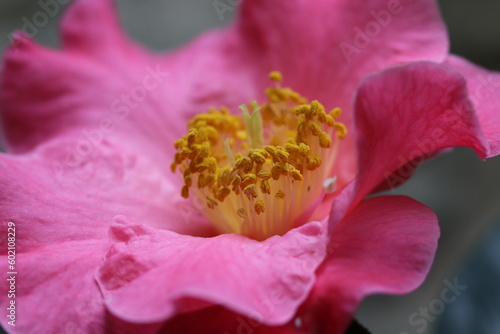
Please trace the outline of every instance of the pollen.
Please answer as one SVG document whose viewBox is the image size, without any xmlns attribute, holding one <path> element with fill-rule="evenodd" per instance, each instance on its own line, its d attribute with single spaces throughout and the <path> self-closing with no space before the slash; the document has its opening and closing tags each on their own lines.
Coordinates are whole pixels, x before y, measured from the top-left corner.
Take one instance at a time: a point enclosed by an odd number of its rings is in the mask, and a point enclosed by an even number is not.
<svg viewBox="0 0 500 334">
<path fill-rule="evenodd" d="M 324 191 L 323 185 L 326 179 L 334 179 L 332 172 L 339 144 L 347 134 L 346 126 L 336 120 L 342 113 L 338 107 L 327 113 L 324 106 L 316 100 L 310 102 L 304 97 L 290 88 L 281 87 L 283 78 L 280 72 L 274 71 L 268 77 L 275 85 L 265 90 L 267 99 L 259 104 L 255 100 L 241 106 L 241 113 L 233 113 L 227 108 L 213 109 L 195 116 L 189 121 L 187 133 L 173 143 L 176 150 L 170 170 L 182 175 L 183 185 L 180 191 L 182 198 L 195 198 L 198 203 L 204 203 L 199 210 L 214 224 L 219 233 L 240 233 L 259 241 L 274 235 L 282 235 L 292 228 L 301 224 L 304 215 Z"/>
</svg>

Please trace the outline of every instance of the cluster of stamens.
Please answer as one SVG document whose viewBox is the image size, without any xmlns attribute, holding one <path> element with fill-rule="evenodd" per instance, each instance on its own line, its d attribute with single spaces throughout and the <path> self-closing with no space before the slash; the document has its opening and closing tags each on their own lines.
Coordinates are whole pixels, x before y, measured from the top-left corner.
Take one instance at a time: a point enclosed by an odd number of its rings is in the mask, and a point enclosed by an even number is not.
<svg viewBox="0 0 500 334">
<path fill-rule="evenodd" d="M 335 120 L 340 114 L 340 108 L 328 113 L 318 101 L 309 101 L 289 88 L 280 88 L 281 76 L 280 72 L 271 72 L 270 77 L 277 85 L 266 90 L 268 101 L 261 106 L 250 102 L 251 113 L 246 106 L 242 106 L 243 118 L 231 114 L 227 108 L 213 109 L 206 113 L 196 115 L 188 124 L 189 132 L 174 143 L 177 152 L 170 169 L 175 172 L 178 168 L 183 175 L 184 183 L 181 192 L 182 197 L 187 198 L 191 195 L 201 204 L 201 210 L 215 225 L 221 233 L 241 233 L 257 239 L 264 239 L 272 235 L 285 233 L 296 224 L 301 212 L 310 206 L 323 193 L 322 184 L 332 166 L 338 141 L 346 136 L 346 127 Z M 315 174 L 327 160 L 327 166 L 319 173 Z"/>
</svg>

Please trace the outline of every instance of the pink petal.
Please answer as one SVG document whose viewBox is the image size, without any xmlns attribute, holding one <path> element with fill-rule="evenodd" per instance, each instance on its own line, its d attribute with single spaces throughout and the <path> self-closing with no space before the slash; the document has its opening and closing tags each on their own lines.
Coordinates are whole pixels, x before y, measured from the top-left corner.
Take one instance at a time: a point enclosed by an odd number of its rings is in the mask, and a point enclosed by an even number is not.
<svg viewBox="0 0 500 334">
<path fill-rule="evenodd" d="M 56 52 L 39 46 L 27 38 L 17 34 L 14 43 L 6 53 L 0 93 L 0 101 L 2 105 L 2 118 L 5 126 L 6 148 L 13 153 L 28 152 L 44 142 L 73 130 L 79 131 L 78 136 L 92 142 L 99 142 L 104 138 L 118 138 L 153 158 L 168 165 L 173 151 L 170 144 L 168 131 L 162 127 L 155 94 L 159 93 L 167 82 L 168 73 L 158 65 L 143 63 L 130 63 L 127 71 L 118 71 L 104 64 L 70 52 Z M 130 101 L 125 97 L 137 96 L 141 99 Z"/>
<path fill-rule="evenodd" d="M 466 82 L 458 73 L 444 66 L 425 62 L 421 62 L 392 68 L 367 78 L 359 89 L 356 101 L 356 132 L 358 136 L 359 174 L 357 181 L 358 189 L 354 203 L 362 198 L 383 181 L 397 182 L 390 177 L 395 172 L 405 172 L 409 176 L 417 165 L 435 152 L 448 147 L 463 146 L 472 147 L 483 159 L 488 153 L 488 144 L 481 131 L 472 105 L 468 97 Z M 407 171 L 396 170 L 409 162 L 413 163 Z"/>
<path fill-rule="evenodd" d="M 487 157 L 492 157 L 500 154 L 500 73 L 486 70 L 467 61 L 457 56 L 452 55 L 447 59 L 446 63 L 459 71 L 466 79 L 470 98 L 475 107 L 480 124 L 483 131 L 490 144 L 490 151 Z"/>
<path fill-rule="evenodd" d="M 331 222 L 334 227 L 328 249 L 328 257 L 317 271 L 318 279 L 309 299 L 299 316 L 303 317 L 305 323 L 314 328 L 319 332 L 332 333 L 342 333 L 349 324 L 361 300 L 367 295 L 378 293 L 401 294 L 408 293 L 416 288 L 423 282 L 431 265 L 437 246 L 439 231 L 436 215 L 425 206 L 407 197 L 401 196 L 385 196 L 365 200 L 350 214 L 338 224 Z"/>
<path fill-rule="evenodd" d="M 243 2 L 239 27 L 248 48 L 263 61 L 263 71 L 276 69 L 284 72 L 286 81 L 310 98 L 325 97 L 328 101 L 335 102 L 329 96 L 348 96 L 347 101 L 341 101 L 349 103 L 356 86 L 367 73 L 384 68 L 388 65 L 418 60 L 430 60 L 441 61 L 446 57 L 448 45 L 446 31 L 434 0 L 402 3 L 378 0 L 368 2 L 360 0 L 353 1 L 343 0 L 332 1 L 326 0 L 312 2 L 304 0 L 280 1 L 251 0 Z M 368 27 L 378 27 L 379 32 L 373 36 L 367 36 L 365 43 L 358 43 L 359 30 L 363 31 Z M 348 43 L 360 51 L 350 58 L 344 56 L 341 47 Z"/>
<path fill-rule="evenodd" d="M 282 1 L 249 0 L 243 2 L 239 27 L 244 39 L 244 46 L 248 54 L 259 60 L 258 64 L 260 71 L 255 77 L 265 78 L 266 73 L 271 70 L 279 70 L 283 72 L 286 85 L 295 89 L 310 99 L 318 99 L 328 108 L 341 107 L 344 112 L 341 120 L 347 124 L 349 133 L 341 145 L 337 167 L 333 172 L 338 178 L 339 185 L 344 185 L 353 179 L 356 171 L 355 139 L 352 122 L 352 102 L 357 87 L 362 79 L 371 72 L 378 71 L 389 65 L 420 60 L 430 60 L 440 62 L 445 59 L 448 49 L 447 35 L 436 2 L 431 0 L 419 1 L 389 1 L 383 0 L 365 1 L 361 0 L 313 1 L 302 0 Z M 370 35 L 371 28 L 374 33 Z M 348 50 L 354 50 L 352 54 Z"/>
<path fill-rule="evenodd" d="M 171 172 L 161 168 L 136 152 L 106 139 L 82 156 L 77 154 L 80 146 L 75 136 L 70 134 L 45 144 L 32 153 L 14 156 L 0 155 L 0 220 L 4 225 L 9 221 L 15 221 L 23 232 L 18 235 L 19 251 L 28 251 L 40 246 L 72 240 L 83 240 L 93 238 L 107 240 L 108 229 L 114 217 L 119 214 L 143 221 L 153 226 L 172 230 L 182 233 L 200 235 L 212 235 L 212 228 L 190 203 L 180 197 L 178 186 L 166 176 Z M 7 241 L 2 238 L 0 245 L 5 245 Z"/>
<path fill-rule="evenodd" d="M 215 305 L 220 305 L 245 316 L 257 317 L 265 324 L 278 325 L 289 321 L 300 304 L 305 300 L 314 282 L 314 271 L 324 258 L 325 232 L 325 223 L 312 222 L 291 231 L 281 237 L 277 236 L 258 242 L 236 234 L 227 234 L 207 239 L 180 235 L 167 231 L 154 230 L 142 225 L 123 223 L 112 225 L 112 237 L 117 241 L 98 271 L 98 281 L 103 292 L 107 308 L 117 317 L 132 323 L 160 322 L 186 312 L 191 312 Z"/>
<path fill-rule="evenodd" d="M 105 333 L 105 311 L 101 295 L 95 280 L 95 269 L 100 261 L 107 246 L 102 241 L 89 240 L 85 241 L 69 241 L 46 247 L 27 253 L 17 254 L 16 261 L 15 287 L 15 298 L 7 298 L 7 291 L 11 288 L 6 279 L 2 279 L 0 286 L 1 293 L 0 306 L 3 311 L 0 320 L 3 328 L 12 333 Z M 15 328 L 7 323 L 10 319 L 6 317 L 5 311 L 11 300 L 15 300 L 16 314 Z M 7 269 L 7 256 L 1 256 L 1 269 L 4 274 L 11 271 Z M 25 231 L 21 225 L 16 224 L 16 236 L 20 237 Z"/>
</svg>

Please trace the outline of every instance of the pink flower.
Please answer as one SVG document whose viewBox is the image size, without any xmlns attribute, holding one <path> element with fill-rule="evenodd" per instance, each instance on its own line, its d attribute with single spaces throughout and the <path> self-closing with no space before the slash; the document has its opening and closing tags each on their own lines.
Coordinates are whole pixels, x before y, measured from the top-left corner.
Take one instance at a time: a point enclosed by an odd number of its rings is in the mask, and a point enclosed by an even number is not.
<svg viewBox="0 0 500 334">
<path fill-rule="evenodd" d="M 18 34 L 5 56 L 1 96 L 6 154 L 0 155 L 0 218 L 4 232 L 9 221 L 15 223 L 15 263 L 8 267 L 8 240 L 2 238 L 2 272 L 16 272 L 14 281 L 2 281 L 2 296 L 13 290 L 16 297 L 0 299 L 3 311 L 14 302 L 14 317 L 1 317 L 2 326 L 12 333 L 93 333 L 116 332 L 217 333 L 251 331 L 258 333 L 343 333 L 360 301 L 371 293 L 403 294 L 414 289 L 423 281 L 432 261 L 439 233 L 436 217 L 428 208 L 408 197 L 386 196 L 364 199 L 371 192 L 404 182 L 418 163 L 441 150 L 456 146 L 471 146 L 482 159 L 500 153 L 499 117 L 495 115 L 500 77 L 448 54 L 447 36 L 434 1 L 397 2 L 377 1 L 247 1 L 242 4 L 240 18 L 232 27 L 208 33 L 181 50 L 155 56 L 128 42 L 120 30 L 110 0 L 77 0 L 62 21 L 62 51 L 49 50 Z M 341 119 L 349 131 L 340 146 L 328 176 L 337 176 L 336 191 L 326 196 L 309 221 L 282 234 L 259 241 L 237 234 L 219 234 L 190 201 L 181 198 L 182 181 L 168 169 L 175 153 L 173 142 L 184 135 L 187 121 L 200 112 L 225 105 L 231 109 L 254 99 L 262 102 L 267 73 L 273 69 L 283 72 L 285 84 L 309 98 L 321 101 L 326 108 L 342 107 Z"/>
</svg>

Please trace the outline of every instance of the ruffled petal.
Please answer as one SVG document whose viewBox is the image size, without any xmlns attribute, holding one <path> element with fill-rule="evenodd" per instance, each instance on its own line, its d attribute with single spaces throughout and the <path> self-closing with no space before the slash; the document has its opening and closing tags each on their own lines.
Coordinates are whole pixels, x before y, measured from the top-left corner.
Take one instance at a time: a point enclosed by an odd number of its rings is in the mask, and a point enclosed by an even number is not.
<svg viewBox="0 0 500 334">
<path fill-rule="evenodd" d="M 220 305 L 245 316 L 258 317 L 264 324 L 279 325 L 289 321 L 298 307 L 305 299 L 314 283 L 314 272 L 323 259 L 326 242 L 325 223 L 312 222 L 291 231 L 281 237 L 277 236 L 258 242 L 237 234 L 226 234 L 207 239 L 180 235 L 167 231 L 154 230 L 142 225 L 131 224 L 125 220 L 112 226 L 112 237 L 116 242 L 98 271 L 98 282 L 103 292 L 107 308 L 117 317 L 132 323 L 158 322 L 167 320 L 179 314 L 196 311 L 211 306 Z"/>
<path fill-rule="evenodd" d="M 339 159 L 333 174 L 337 175 L 339 185 L 344 185 L 353 179 L 356 171 L 355 140 L 352 129 L 352 103 L 357 86 L 366 75 L 390 65 L 406 62 L 424 60 L 440 62 L 444 60 L 448 52 L 448 42 L 446 29 L 442 21 L 436 2 L 432 0 L 403 2 L 379 0 L 367 1 L 362 0 L 312 1 L 303 0 L 281 1 L 249 0 L 243 2 L 238 25 L 244 40 L 244 46 L 248 53 L 258 60 L 260 71 L 256 72 L 255 80 L 263 79 L 269 70 L 279 70 L 283 72 L 286 85 L 296 89 L 309 99 L 318 99 L 329 110 L 339 106 L 345 112 L 340 120 L 347 124 L 349 131 L 340 148 Z"/>
<path fill-rule="evenodd" d="M 460 72 L 466 79 L 469 92 L 469 97 L 474 105 L 476 110 L 481 127 L 490 145 L 490 151 L 487 157 L 492 157 L 500 154 L 500 73 L 487 70 L 471 63 L 464 59 L 457 56 L 451 55 L 445 62 Z"/>
<path fill-rule="evenodd" d="M 170 181 L 166 174 L 171 172 L 160 168 L 136 152 L 104 138 L 98 146 L 88 147 L 74 139 L 78 137 L 70 134 L 45 144 L 32 153 L 13 156 L 0 154 L 0 220 L 2 225 L 10 221 L 15 221 L 23 232 L 18 235 L 18 251 L 28 251 L 40 246 L 72 240 L 99 239 L 107 240 L 109 226 L 116 215 L 123 215 L 143 221 L 152 226 L 168 229 L 182 233 L 197 235 L 213 235 L 213 228 L 196 210 L 190 202 L 181 198 L 178 185 Z M 0 242 L 4 253 L 6 241 L 4 237 Z"/>
<path fill-rule="evenodd" d="M 106 333 L 106 316 L 101 293 L 95 281 L 95 270 L 108 246 L 101 241 L 91 240 L 84 241 L 73 241 L 63 242 L 27 253 L 17 254 L 15 268 L 16 274 L 8 274 L 8 278 L 14 277 L 13 281 L 2 280 L 0 284 L 1 294 L 0 304 L 4 313 L 0 319 L 3 327 L 11 333 L 91 333 L 102 334 Z M 7 322 L 12 320 L 5 315 L 5 311 L 12 300 L 15 301 L 15 326 L 11 326 Z M 7 270 L 7 256 L 1 256 L 1 269 L 4 274 L 13 270 Z M 7 298 L 8 292 L 11 286 L 10 282 L 14 282 L 15 298 Z M 16 227 L 16 235 L 20 237 L 25 231 L 19 223 Z"/>
<path fill-rule="evenodd" d="M 353 206 L 383 181 L 392 182 L 389 186 L 394 186 L 398 181 L 393 178 L 393 173 L 406 172 L 409 176 L 418 164 L 441 149 L 458 146 L 468 146 L 473 148 L 481 158 L 488 156 L 488 144 L 482 133 L 472 105 L 469 99 L 465 80 L 455 71 L 445 66 L 424 62 L 420 62 L 396 67 L 368 77 L 359 89 L 356 100 L 356 125 L 359 171 L 357 182 L 358 188 Z M 397 169 L 405 165 L 409 170 L 403 171 Z M 408 166 L 407 162 L 412 162 L 412 166 Z"/>
<path fill-rule="evenodd" d="M 424 280 L 430 268 L 437 246 L 439 231 L 436 215 L 425 206 L 407 197 L 401 196 L 385 196 L 365 200 L 358 207 L 339 223 L 331 222 L 334 226 L 328 248 L 328 256 L 317 272 L 317 282 L 308 300 L 297 316 L 303 318 L 304 323 L 322 333 L 343 333 L 349 324 L 360 302 L 365 296 L 376 293 L 401 294 L 407 293 L 418 287 Z"/>
</svg>

